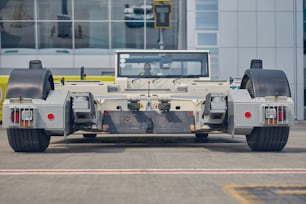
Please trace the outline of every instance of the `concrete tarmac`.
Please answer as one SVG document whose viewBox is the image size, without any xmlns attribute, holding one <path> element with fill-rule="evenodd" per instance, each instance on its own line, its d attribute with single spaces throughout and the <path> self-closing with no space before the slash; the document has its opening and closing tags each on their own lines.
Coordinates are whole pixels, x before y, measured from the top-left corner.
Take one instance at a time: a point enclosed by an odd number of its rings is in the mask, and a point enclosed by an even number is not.
<svg viewBox="0 0 306 204">
<path fill-rule="evenodd" d="M 122 204 L 131 203 L 135 204 L 152 203 L 196 203 L 215 203 L 306 203 L 306 121 L 297 121 L 291 129 L 288 144 L 282 152 L 253 152 L 248 148 L 244 136 L 237 136 L 233 138 L 228 135 L 210 135 L 208 139 L 196 140 L 193 135 L 170 136 L 158 135 L 136 135 L 131 136 L 113 135 L 98 135 L 97 139 L 85 139 L 80 135 L 69 136 L 65 141 L 63 137 L 52 137 L 51 144 L 45 153 L 14 153 L 7 141 L 5 129 L 0 128 L 0 202 L 8 204 L 23 203 L 48 203 L 107 203 Z"/>
</svg>

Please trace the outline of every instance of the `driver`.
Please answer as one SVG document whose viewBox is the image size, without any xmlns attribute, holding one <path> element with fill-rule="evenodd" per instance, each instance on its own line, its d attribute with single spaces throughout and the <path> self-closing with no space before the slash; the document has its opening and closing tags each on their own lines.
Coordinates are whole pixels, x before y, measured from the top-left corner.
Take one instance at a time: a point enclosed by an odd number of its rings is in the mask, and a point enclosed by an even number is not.
<svg viewBox="0 0 306 204">
<path fill-rule="evenodd" d="M 143 76 L 147 76 L 154 75 L 151 71 L 151 64 L 149 63 L 145 63 L 144 66 L 144 72 L 142 72 L 138 75 Z"/>
</svg>

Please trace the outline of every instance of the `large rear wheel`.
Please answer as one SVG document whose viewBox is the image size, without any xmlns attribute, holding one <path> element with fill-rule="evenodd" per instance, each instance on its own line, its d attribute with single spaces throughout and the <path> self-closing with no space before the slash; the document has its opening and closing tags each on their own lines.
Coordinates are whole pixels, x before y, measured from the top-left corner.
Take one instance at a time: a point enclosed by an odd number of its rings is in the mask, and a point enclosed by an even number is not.
<svg viewBox="0 0 306 204">
<path fill-rule="evenodd" d="M 280 70 L 270 70 L 254 69 L 250 69 L 245 72 L 241 85 L 241 89 L 246 89 L 249 93 L 252 98 L 270 96 L 284 96 L 291 97 L 291 93 L 289 84 L 286 76 L 284 72 Z M 249 147 L 254 151 L 280 151 L 284 148 L 286 144 L 288 139 L 289 131 L 290 127 L 275 126 L 273 127 L 254 127 L 252 133 L 246 136 L 247 142 Z"/>
<path fill-rule="evenodd" d="M 289 127 L 255 127 L 250 135 L 247 135 L 246 137 L 248 145 L 253 151 L 281 151 L 285 146 L 287 142 L 289 133 Z"/>
<path fill-rule="evenodd" d="M 6 97 L 7 99 L 14 98 L 26 98 L 39 99 L 46 100 L 50 91 L 54 90 L 54 86 L 53 77 L 51 71 L 47 69 L 43 69 L 40 61 L 30 61 L 30 65 L 29 69 L 16 69 L 11 72 L 10 75 L 7 87 Z M 10 145 L 14 151 L 19 152 L 41 152 L 46 150 L 49 145 L 50 141 L 50 136 L 42 129 L 33 129 L 19 128 L 8 128 L 7 131 L 8 140 Z"/>
<path fill-rule="evenodd" d="M 26 129 L 8 128 L 7 131 L 8 140 L 11 147 L 15 152 L 42 152 L 46 150 L 49 145 L 50 141 L 50 136 L 42 129 Z"/>
</svg>

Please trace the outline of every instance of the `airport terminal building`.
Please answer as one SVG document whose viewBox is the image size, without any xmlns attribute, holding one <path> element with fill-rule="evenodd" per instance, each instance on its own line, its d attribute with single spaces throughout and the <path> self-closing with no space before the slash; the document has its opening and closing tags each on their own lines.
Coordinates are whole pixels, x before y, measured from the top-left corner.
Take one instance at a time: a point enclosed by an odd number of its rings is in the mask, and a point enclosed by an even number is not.
<svg viewBox="0 0 306 204">
<path fill-rule="evenodd" d="M 282 69 L 287 74 L 293 97 L 296 104 L 295 111 L 296 119 L 301 120 L 306 119 L 306 105 L 305 94 L 306 86 L 304 82 L 305 76 L 304 72 L 306 59 L 304 54 L 305 36 L 304 23 L 306 22 L 305 3 L 301 0 L 165 0 L 164 4 L 171 4 L 170 25 L 165 27 L 162 32 L 154 27 L 155 18 L 152 11 L 152 4 L 161 4 L 160 1 L 150 0 L 23 0 L 0 0 L 0 74 L 7 74 L 14 68 L 27 68 L 29 60 L 38 59 L 42 60 L 43 66 L 50 69 L 57 74 L 79 74 L 80 67 L 85 67 L 87 74 L 108 74 L 114 71 L 114 52 L 118 49 L 160 49 L 162 42 L 164 49 L 210 50 L 213 79 L 225 79 L 242 77 L 245 70 L 250 67 L 250 59 L 263 59 L 263 68 Z"/>
</svg>

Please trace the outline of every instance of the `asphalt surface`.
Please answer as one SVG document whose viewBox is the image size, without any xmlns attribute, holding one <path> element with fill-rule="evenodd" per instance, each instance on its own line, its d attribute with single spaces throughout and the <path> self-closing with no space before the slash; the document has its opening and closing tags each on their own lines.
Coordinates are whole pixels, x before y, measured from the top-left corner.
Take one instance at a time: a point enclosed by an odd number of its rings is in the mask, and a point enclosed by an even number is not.
<svg viewBox="0 0 306 204">
<path fill-rule="evenodd" d="M 63 137 L 53 137 L 50 145 L 45 153 L 14 153 L 7 141 L 5 129 L 0 128 L 0 203 L 10 204 L 21 203 L 66 203 L 116 203 L 131 203 L 135 204 L 152 203 L 196 203 L 270 203 L 306 203 L 306 121 L 298 121 L 291 129 L 288 144 L 282 152 L 253 152 L 248 148 L 244 136 L 238 136 L 234 138 L 228 135 L 210 135 L 207 139 L 197 140 L 191 135 L 173 136 L 153 135 L 146 136 L 140 135 L 127 136 L 117 135 L 99 135 L 97 139 L 85 139 L 80 135 L 69 136 L 65 141 Z"/>
</svg>

